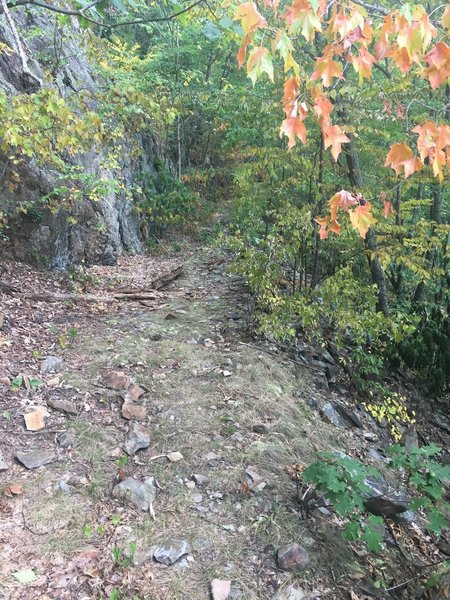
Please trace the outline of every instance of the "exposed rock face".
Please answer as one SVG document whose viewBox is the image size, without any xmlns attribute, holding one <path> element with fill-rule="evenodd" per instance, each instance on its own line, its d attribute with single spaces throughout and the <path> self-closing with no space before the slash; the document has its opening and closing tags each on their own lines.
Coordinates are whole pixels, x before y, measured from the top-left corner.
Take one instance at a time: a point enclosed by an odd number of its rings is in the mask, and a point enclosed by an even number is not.
<svg viewBox="0 0 450 600">
<path fill-rule="evenodd" d="M 123 191 L 108 191 L 99 201 L 81 200 L 69 211 L 61 208 L 56 214 L 45 208 L 39 208 L 39 214 L 29 215 L 18 214 L 11 219 L 7 233 L 10 239 L 0 242 L 0 257 L 22 260 L 54 270 L 63 270 L 74 264 L 114 264 L 123 250 L 139 253 L 143 248 L 142 227 L 132 202 Z M 89 63 L 81 40 L 84 34 L 75 20 L 64 29 L 61 57 L 55 58 L 59 33 L 55 28 L 55 16 L 45 10 L 20 8 L 12 10 L 28 59 L 30 70 L 38 79 L 23 74 L 17 52 L 0 54 L 0 90 L 10 96 L 39 91 L 41 81 L 43 86 L 57 89 L 62 97 L 66 99 L 81 90 L 92 95 L 100 88 L 102 83 Z M 68 164 L 81 167 L 86 174 L 116 180 L 120 178 L 128 191 L 142 181 L 142 176 L 150 182 L 155 173 L 154 163 L 158 155 L 156 143 L 149 132 L 140 134 L 138 139 L 126 141 L 124 150 L 121 154 L 119 169 L 114 171 L 102 165 L 102 157 L 97 151 L 73 158 L 67 157 Z M 6 157 L 0 155 L 0 172 L 2 176 L 2 196 L 0 200 L 0 209 L 12 214 L 8 208 L 25 201 L 37 201 L 61 184 L 60 173 L 51 168 L 36 164 L 34 160 L 29 160 L 18 166 L 12 166 Z M 15 41 L 5 20 L 0 22 L 0 42 L 15 50 Z M 19 177 L 12 189 L 7 184 L 14 178 L 13 167 Z"/>
</svg>

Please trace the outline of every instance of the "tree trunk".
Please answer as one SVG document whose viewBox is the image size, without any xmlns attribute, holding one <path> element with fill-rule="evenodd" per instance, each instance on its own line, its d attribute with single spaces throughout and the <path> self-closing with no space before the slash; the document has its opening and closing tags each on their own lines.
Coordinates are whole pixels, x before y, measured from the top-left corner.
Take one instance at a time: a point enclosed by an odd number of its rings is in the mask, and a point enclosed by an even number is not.
<svg viewBox="0 0 450 600">
<path fill-rule="evenodd" d="M 378 288 L 377 311 L 387 316 L 389 312 L 388 294 L 385 274 L 380 262 L 376 256 L 377 246 L 376 235 L 374 230 L 371 227 L 366 234 L 365 242 L 372 281 Z M 349 143 L 344 146 L 348 170 L 348 176 L 352 185 L 357 188 L 362 188 L 364 184 L 353 138 Z"/>
</svg>

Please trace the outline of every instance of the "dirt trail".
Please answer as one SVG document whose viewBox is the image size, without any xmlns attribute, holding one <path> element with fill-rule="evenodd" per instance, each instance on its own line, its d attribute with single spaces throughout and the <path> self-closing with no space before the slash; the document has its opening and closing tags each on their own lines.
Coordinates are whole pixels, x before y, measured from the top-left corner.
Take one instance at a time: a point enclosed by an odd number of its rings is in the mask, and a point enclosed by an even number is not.
<svg viewBox="0 0 450 600">
<path fill-rule="evenodd" d="M 64 360 L 63 383 L 42 396 L 75 401 L 79 414 L 72 416 L 50 409 L 45 429 L 35 433 L 25 432 L 22 413 L 37 401 L 31 397 L 1 430 L 2 451 L 11 468 L 1 475 L 4 482 L 24 485 L 23 495 L 2 499 L 0 598 L 11 599 L 104 599 L 201 600 L 210 598 L 210 581 L 216 578 L 232 581 L 230 598 L 246 600 L 281 598 L 348 598 L 347 592 L 341 596 L 342 575 L 354 562 L 326 518 L 319 515 L 302 516 L 296 497 L 296 487 L 284 469 L 289 464 L 311 462 L 316 451 L 341 447 L 339 430 L 321 421 L 309 402 L 322 393 L 315 386 L 315 373 L 291 362 L 268 344 L 253 342 L 245 337 L 246 300 L 241 282 L 226 272 L 226 259 L 210 249 L 196 246 L 181 252 L 186 275 L 171 286 L 164 301 L 151 308 L 135 305 L 92 317 L 81 326 L 74 344 L 59 353 Z M 150 430 L 150 446 L 127 458 L 122 446 L 133 424 L 122 417 L 120 393 L 102 385 L 101 376 L 111 370 L 123 371 L 147 392 L 137 402 L 146 408 L 147 416 L 141 424 Z M 112 495 L 113 487 L 122 479 L 133 478 L 141 482 L 150 477 L 156 478 L 155 517 Z M 311 565 L 296 579 L 277 568 L 275 554 L 280 545 L 298 541 L 311 553 Z M 55 451 L 56 460 L 38 469 L 27 470 L 13 459 L 14 451 L 40 448 Z M 152 559 L 155 548 L 174 538 L 189 543 L 187 555 L 170 567 Z M 12 573 L 32 568 L 38 579 L 26 585 L 16 582 Z M 68 429 L 74 437 L 73 447 L 62 448 L 56 437 Z M 306 594 L 289 595 L 285 590 L 294 584 Z M 179 451 L 183 458 L 171 463 L 166 454 Z"/>
</svg>

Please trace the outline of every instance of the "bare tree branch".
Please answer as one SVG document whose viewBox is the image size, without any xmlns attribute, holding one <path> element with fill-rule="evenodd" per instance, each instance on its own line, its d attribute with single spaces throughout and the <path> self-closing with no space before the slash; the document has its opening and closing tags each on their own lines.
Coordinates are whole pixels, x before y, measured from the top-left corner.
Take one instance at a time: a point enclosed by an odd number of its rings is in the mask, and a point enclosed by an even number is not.
<svg viewBox="0 0 450 600">
<path fill-rule="evenodd" d="M 198 0 L 180 11 L 164 17 L 146 17 L 113 23 L 107 23 L 93 19 L 85 15 L 85 11 L 97 4 L 102 0 L 96 0 L 79 10 L 73 10 L 49 4 L 42 0 L 18 0 L 13 3 L 7 3 L 6 0 L 1 0 L 4 13 L 5 7 L 13 8 L 19 6 L 32 6 L 42 8 L 49 11 L 70 16 L 74 16 L 83 18 L 92 24 L 102 27 L 109 30 L 115 28 L 124 26 L 160 22 L 168 22 L 202 4 L 206 0 Z"/>
</svg>

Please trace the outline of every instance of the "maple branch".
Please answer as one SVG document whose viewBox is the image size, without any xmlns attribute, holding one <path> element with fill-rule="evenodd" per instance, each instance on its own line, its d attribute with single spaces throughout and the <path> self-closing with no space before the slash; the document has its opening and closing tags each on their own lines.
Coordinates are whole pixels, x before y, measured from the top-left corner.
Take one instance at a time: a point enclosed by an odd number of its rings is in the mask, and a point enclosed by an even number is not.
<svg viewBox="0 0 450 600">
<path fill-rule="evenodd" d="M 354 3 L 361 6 L 366 9 L 369 10 L 376 12 L 386 17 L 389 13 L 390 12 L 380 5 L 376 4 L 367 3 L 362 0 L 353 0 Z"/>
<path fill-rule="evenodd" d="M 202 4 L 206 0 L 198 0 L 180 11 L 164 17 L 150 17 L 136 19 L 128 21 L 113 23 L 107 23 L 93 19 L 85 15 L 85 11 L 99 3 L 102 0 L 95 0 L 79 10 L 72 10 L 49 4 L 41 0 L 19 0 L 7 3 L 3 0 L 2 1 L 3 8 L 1 12 L 5 12 L 5 6 L 9 8 L 14 8 L 18 6 L 33 6 L 61 14 L 72 16 L 81 17 L 90 23 L 104 28 L 109 30 L 117 27 L 140 24 L 163 22 L 168 22 Z"/>
</svg>

